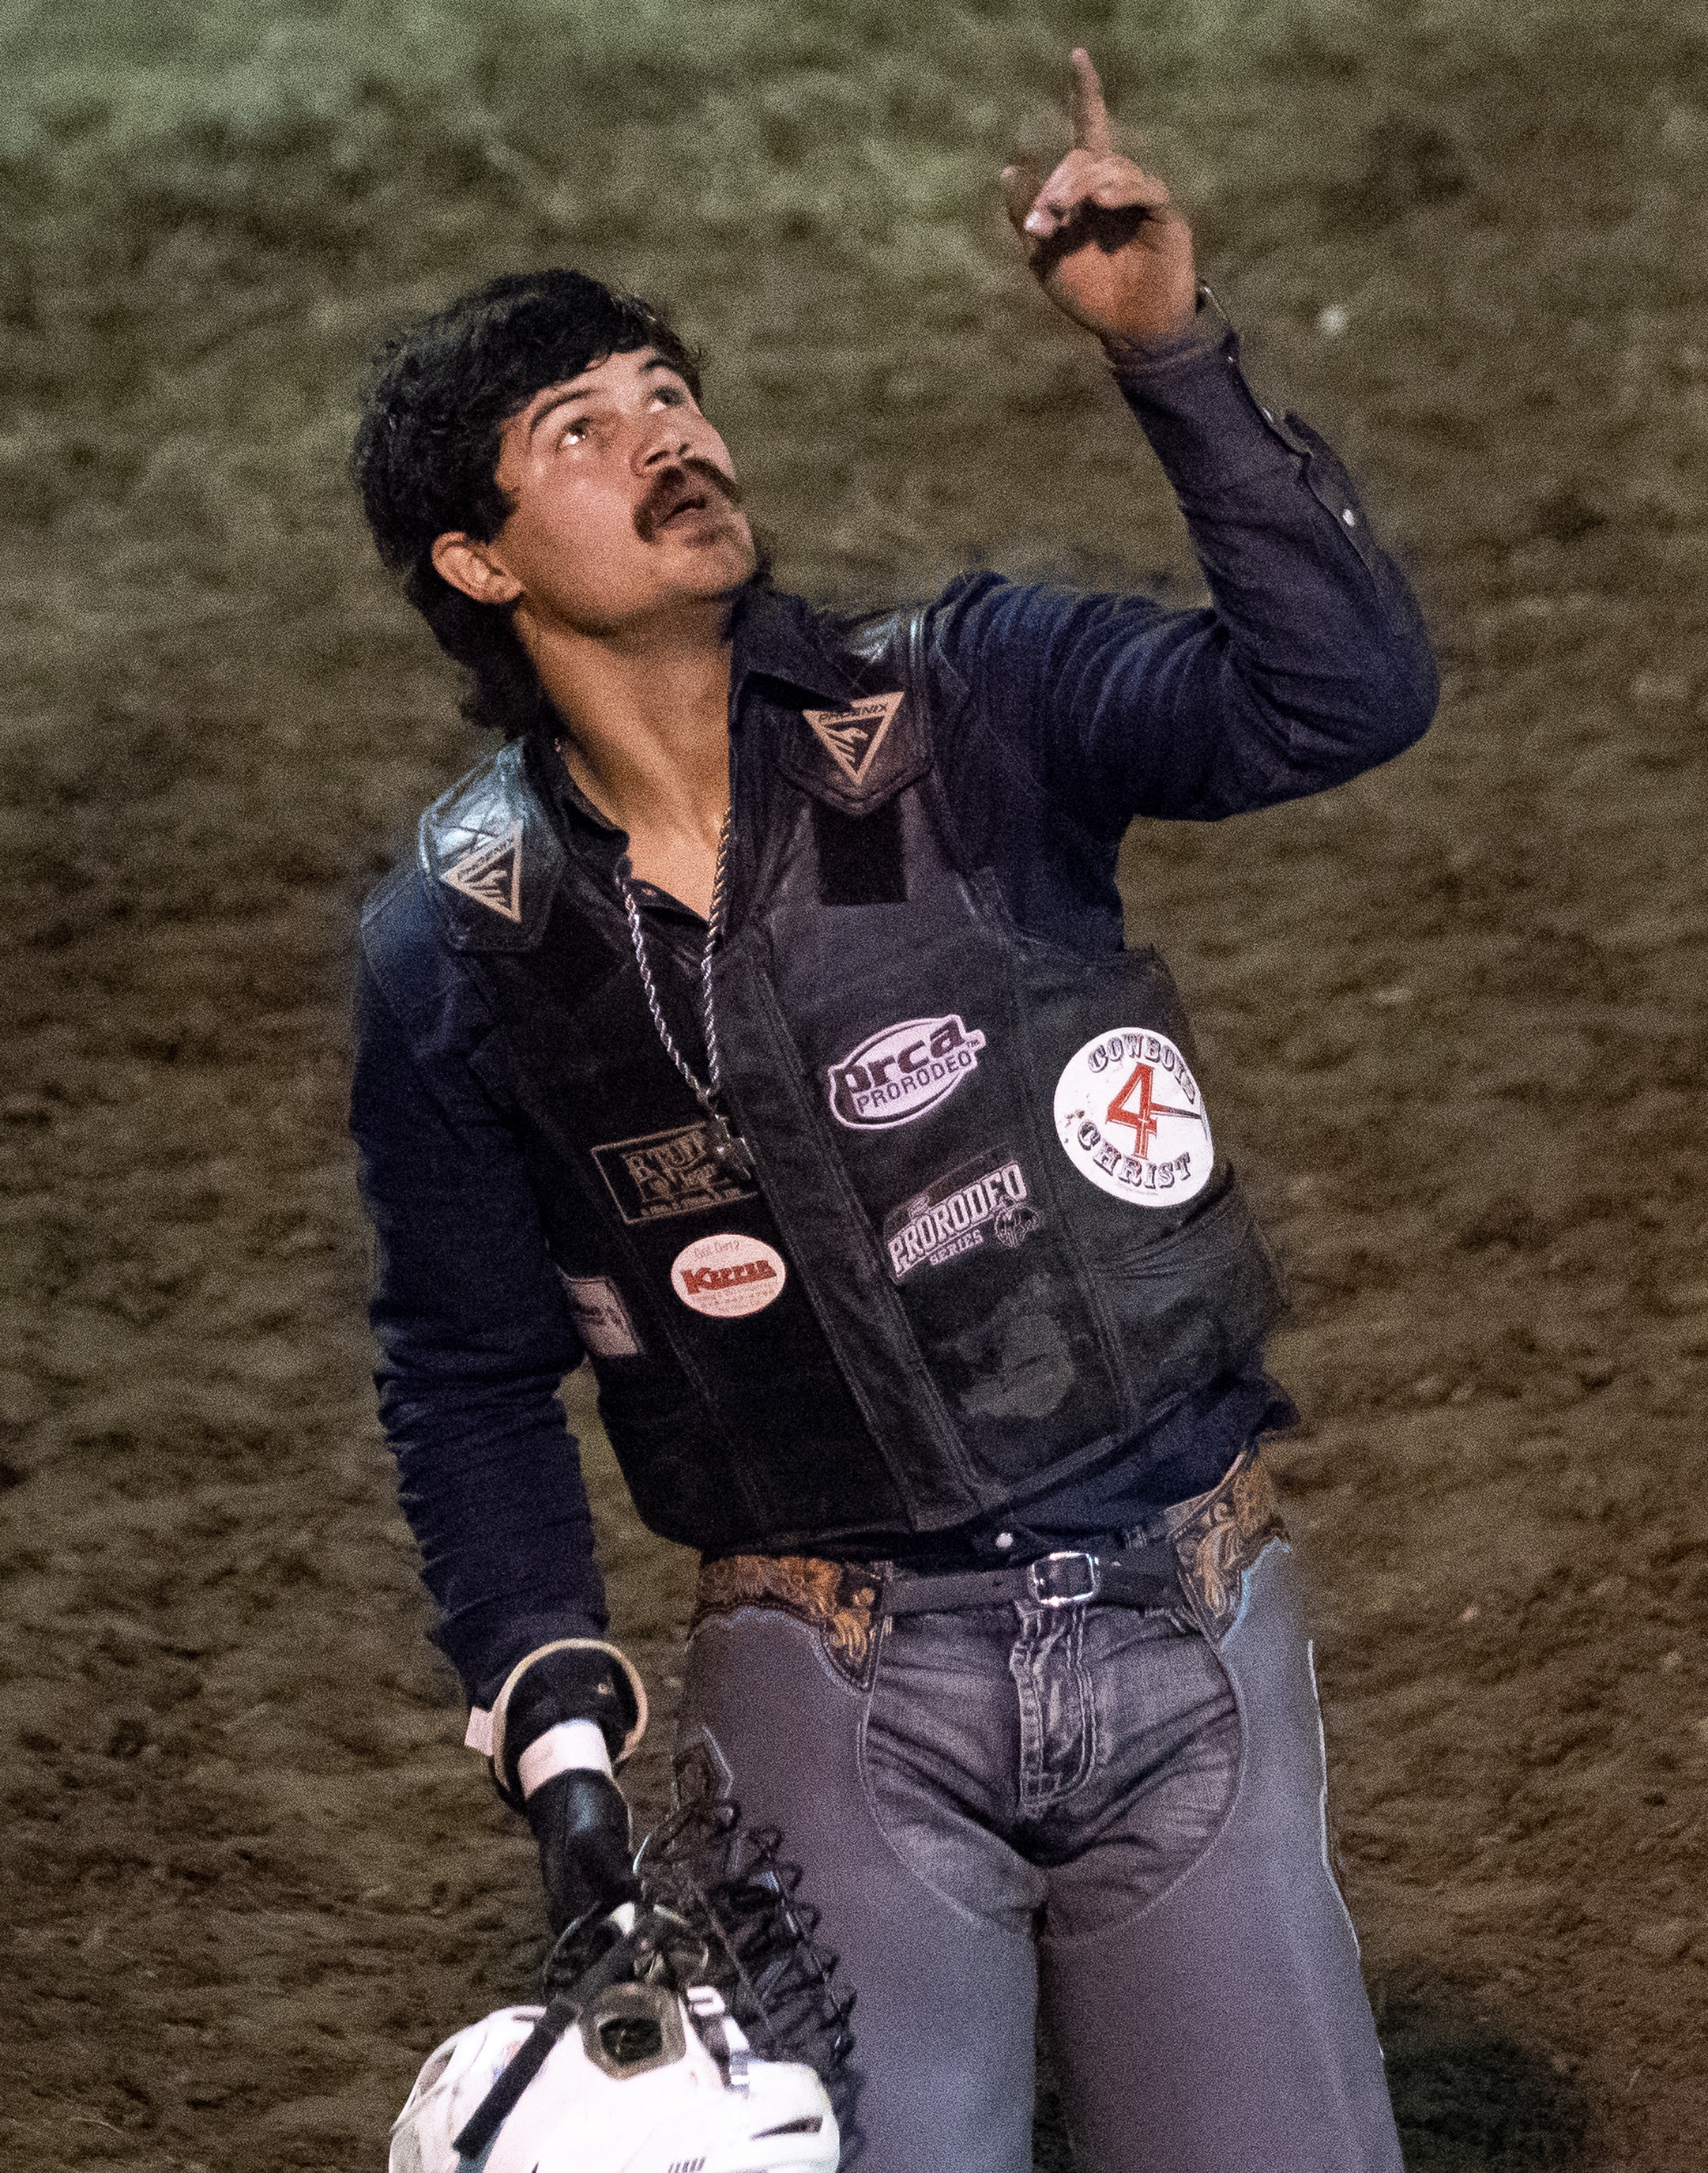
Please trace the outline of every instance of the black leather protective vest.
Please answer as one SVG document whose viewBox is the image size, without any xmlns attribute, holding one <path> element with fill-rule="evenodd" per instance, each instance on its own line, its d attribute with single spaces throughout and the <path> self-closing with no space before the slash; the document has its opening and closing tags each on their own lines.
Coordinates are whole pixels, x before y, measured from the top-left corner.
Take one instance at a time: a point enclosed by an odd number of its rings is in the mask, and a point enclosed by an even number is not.
<svg viewBox="0 0 1708 2173">
<path fill-rule="evenodd" d="M 757 753 L 781 769 L 780 806 L 717 959 L 714 992 L 729 1108 L 755 1154 L 757 1183 L 733 1179 L 711 1157 L 703 1116 L 653 1029 L 617 890 L 564 850 L 513 742 L 452 790 L 422 819 L 420 868 L 446 944 L 480 987 L 498 1026 L 479 1065 L 516 1103 L 553 1257 L 599 1378 L 601 1414 L 640 1513 L 655 1531 L 702 1548 L 810 1546 L 873 1530 L 939 1531 L 1008 1509 L 1129 1443 L 1182 1395 L 1246 1359 L 1280 1308 L 1274 1267 L 1231 1172 L 1214 1150 L 1187 1021 L 1168 969 L 1150 948 L 1090 960 L 1021 933 L 988 872 L 964 868 L 933 767 L 926 671 L 919 621 L 889 622 L 852 664 L 847 709 L 805 714 L 796 737 Z M 386 945 L 368 944 L 385 979 Z"/>
</svg>

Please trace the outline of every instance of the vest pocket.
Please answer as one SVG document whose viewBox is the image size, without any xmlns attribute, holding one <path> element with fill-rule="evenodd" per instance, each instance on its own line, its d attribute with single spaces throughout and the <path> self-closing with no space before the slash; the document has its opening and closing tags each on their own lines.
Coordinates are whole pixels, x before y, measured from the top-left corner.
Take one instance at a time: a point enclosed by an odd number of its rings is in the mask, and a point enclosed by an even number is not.
<svg viewBox="0 0 1708 2173">
<path fill-rule="evenodd" d="M 1094 1273 L 1118 1332 L 1133 1341 L 1134 1370 L 1157 1395 L 1200 1384 L 1236 1367 L 1257 1346 L 1283 1308 L 1284 1297 L 1278 1266 L 1239 1186 L 1228 1177 L 1220 1199 L 1164 1237 L 1148 1236 L 1128 1250 L 1112 1246 L 1101 1248 Z"/>
</svg>

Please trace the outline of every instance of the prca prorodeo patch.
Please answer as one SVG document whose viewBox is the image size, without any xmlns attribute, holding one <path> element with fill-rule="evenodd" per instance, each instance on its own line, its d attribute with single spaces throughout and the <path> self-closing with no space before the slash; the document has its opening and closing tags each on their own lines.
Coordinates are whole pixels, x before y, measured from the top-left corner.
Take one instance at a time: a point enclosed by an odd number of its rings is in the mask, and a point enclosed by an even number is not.
<svg viewBox="0 0 1708 2173">
<path fill-rule="evenodd" d="M 1070 1161 L 1080 1173 L 1107 1194 L 1136 1205 L 1161 1208 L 1178 1205 L 1202 1189 L 1212 1173 L 1215 1150 L 1201 1093 L 1181 1052 L 1168 1037 L 1148 1029 L 1121 1027 L 1108 1030 L 1086 1043 L 1070 1059 L 1059 1079 L 1053 1103 L 1057 1134 Z"/>
<path fill-rule="evenodd" d="M 716 1319 L 739 1318 L 766 1308 L 781 1294 L 788 1275 L 783 1255 L 762 1240 L 735 1232 L 702 1237 L 682 1250 L 671 1265 L 671 1283 L 679 1298 L 692 1310 Z"/>
<path fill-rule="evenodd" d="M 967 1027 L 960 1014 L 908 1019 L 880 1029 L 827 1068 L 830 1107 L 837 1121 L 850 1130 L 886 1130 L 919 1119 L 946 1100 L 977 1067 L 978 1052 L 987 1045 L 983 1031 Z"/>
</svg>

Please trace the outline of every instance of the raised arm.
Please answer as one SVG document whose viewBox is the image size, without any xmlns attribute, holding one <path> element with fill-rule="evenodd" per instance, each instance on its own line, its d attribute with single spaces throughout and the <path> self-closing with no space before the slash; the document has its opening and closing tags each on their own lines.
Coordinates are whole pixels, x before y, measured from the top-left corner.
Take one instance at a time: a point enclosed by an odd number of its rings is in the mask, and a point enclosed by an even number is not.
<svg viewBox="0 0 1708 2173">
<path fill-rule="evenodd" d="M 982 697 L 974 707 L 1002 752 L 1080 823 L 1108 834 L 1137 815 L 1210 819 L 1337 785 L 1411 743 L 1432 715 L 1437 685 L 1429 643 L 1408 582 L 1373 538 L 1350 477 L 1327 444 L 1294 416 L 1278 421 L 1263 408 L 1245 380 L 1234 335 L 1195 283 L 1190 230 L 1162 182 L 1118 154 L 1091 61 L 1075 52 L 1075 145 L 1044 183 L 1018 165 L 1003 175 L 1009 211 L 1042 288 L 1063 312 L 1102 340 L 1118 382 L 1177 493 L 1214 601 L 1211 611 L 1171 612 L 1143 596 L 1091 596 L 982 579 L 962 593 L 948 628 L 950 661 Z"/>
</svg>

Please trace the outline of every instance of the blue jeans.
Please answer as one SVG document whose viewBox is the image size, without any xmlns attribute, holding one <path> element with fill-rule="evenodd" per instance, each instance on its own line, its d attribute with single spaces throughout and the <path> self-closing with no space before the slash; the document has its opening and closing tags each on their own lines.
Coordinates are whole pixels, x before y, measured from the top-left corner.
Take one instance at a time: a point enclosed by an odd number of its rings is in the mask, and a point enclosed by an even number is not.
<svg viewBox="0 0 1708 2173">
<path fill-rule="evenodd" d="M 750 1822 L 778 1825 L 859 2003 L 854 2015 L 859 2094 L 842 2164 L 868 2173 L 1026 2173 L 1031 2164 L 1034 2031 L 1041 2001 L 1080 2164 L 1090 2173 L 1399 2173 L 1398 2149 L 1350 1923 L 1327 1862 L 1323 1751 L 1310 1652 L 1285 1543 L 1273 1538 L 1237 1576 L 1225 1622 L 1093 1604 L 1053 1609 L 1022 1603 L 890 1620 L 858 1670 L 822 1627 L 769 1604 L 738 1606 L 700 1622 L 690 1647 L 682 1752 L 709 1761 Z"/>
<path fill-rule="evenodd" d="M 1207 1642 L 1160 1615 L 1110 1607 L 1047 1608 L 1025 1604 L 900 1619 L 887 1631 L 865 1724 L 865 1763 L 869 1799 L 892 1847 L 923 1884 L 952 1903 L 1022 1932 L 1036 1922 L 1046 1935 L 1071 1936 L 1139 1910 L 1161 1894 L 1207 1847 L 1232 1798 L 1239 1774 L 1240 1727 L 1234 1695 Z"/>
</svg>

